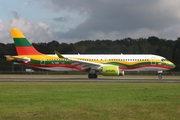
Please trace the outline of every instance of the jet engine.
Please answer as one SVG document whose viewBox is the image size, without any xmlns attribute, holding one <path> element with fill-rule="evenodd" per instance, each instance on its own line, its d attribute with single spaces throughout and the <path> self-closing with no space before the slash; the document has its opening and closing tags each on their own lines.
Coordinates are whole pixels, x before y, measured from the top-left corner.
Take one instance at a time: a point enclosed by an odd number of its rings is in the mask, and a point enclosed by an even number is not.
<svg viewBox="0 0 180 120">
<path fill-rule="evenodd" d="M 124 75 L 124 71 L 119 70 L 119 66 L 103 66 L 102 69 L 102 75 L 105 76 L 115 76 L 122 75 L 123 76 Z"/>
</svg>

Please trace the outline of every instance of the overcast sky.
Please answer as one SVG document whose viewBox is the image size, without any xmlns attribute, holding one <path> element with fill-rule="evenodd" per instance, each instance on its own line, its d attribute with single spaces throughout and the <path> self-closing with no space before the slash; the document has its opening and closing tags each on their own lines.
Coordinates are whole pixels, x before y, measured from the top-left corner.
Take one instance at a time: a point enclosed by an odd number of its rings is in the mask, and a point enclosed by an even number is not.
<svg viewBox="0 0 180 120">
<path fill-rule="evenodd" d="M 53 40 L 56 40 L 60 42 L 73 43 L 83 40 L 109 39 L 113 40 L 127 38 L 125 37 L 138 38 L 147 38 L 151 36 L 156 36 L 160 38 L 175 40 L 180 36 L 180 0 L 115 0 L 0 0 L 0 43 L 13 43 L 10 32 L 10 28 L 16 28 L 20 29 L 29 40 L 36 43 L 41 42 L 49 42 Z"/>
</svg>

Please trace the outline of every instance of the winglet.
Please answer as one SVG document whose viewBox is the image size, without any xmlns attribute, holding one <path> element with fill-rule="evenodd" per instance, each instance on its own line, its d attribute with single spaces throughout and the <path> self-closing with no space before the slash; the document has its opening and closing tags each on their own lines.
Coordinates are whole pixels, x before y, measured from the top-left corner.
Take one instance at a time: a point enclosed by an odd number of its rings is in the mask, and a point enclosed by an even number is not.
<svg viewBox="0 0 180 120">
<path fill-rule="evenodd" d="M 61 55 L 58 51 L 54 51 L 59 58 L 65 58 L 65 57 Z"/>
</svg>

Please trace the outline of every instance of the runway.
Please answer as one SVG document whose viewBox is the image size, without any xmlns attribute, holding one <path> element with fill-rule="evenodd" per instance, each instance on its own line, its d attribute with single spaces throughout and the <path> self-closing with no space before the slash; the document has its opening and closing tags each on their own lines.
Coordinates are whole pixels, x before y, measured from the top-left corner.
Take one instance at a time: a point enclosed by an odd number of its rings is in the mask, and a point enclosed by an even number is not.
<svg viewBox="0 0 180 120">
<path fill-rule="evenodd" d="M 24 78 L 16 77 L 3 77 L 5 78 L 0 77 L 0 82 L 115 82 L 132 83 L 180 83 L 180 79 L 155 79 L 151 78 L 153 79 L 147 78 L 119 78 L 121 79 L 113 78 L 99 78 L 95 79 L 81 78 L 52 78 L 49 77 L 47 78 L 28 77 L 22 77 Z"/>
</svg>

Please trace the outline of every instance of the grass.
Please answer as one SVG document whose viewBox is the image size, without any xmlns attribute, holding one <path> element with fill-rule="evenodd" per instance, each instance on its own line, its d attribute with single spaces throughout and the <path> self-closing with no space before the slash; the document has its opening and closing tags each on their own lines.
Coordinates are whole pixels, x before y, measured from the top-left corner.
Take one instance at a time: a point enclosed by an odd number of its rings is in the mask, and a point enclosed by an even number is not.
<svg viewBox="0 0 180 120">
<path fill-rule="evenodd" d="M 176 83 L 114 83 L 109 82 L 105 83 L 101 82 L 0 82 L 0 119 L 23 120 L 39 119 L 48 120 L 50 119 L 55 120 L 63 119 L 70 120 L 74 119 L 83 120 L 117 120 L 121 119 L 130 120 L 156 120 L 154 119 L 163 120 L 175 120 L 180 118 L 180 84 Z"/>
</svg>

